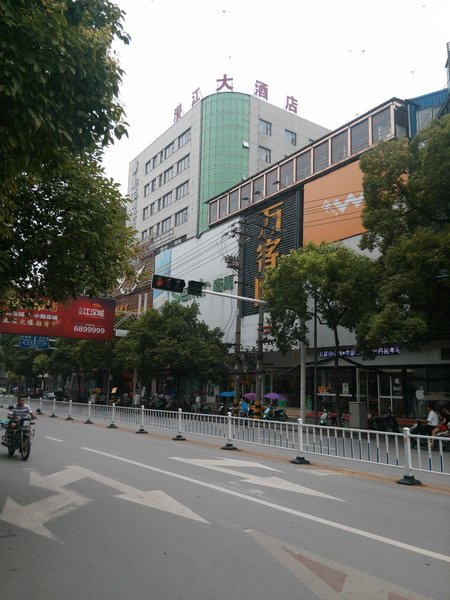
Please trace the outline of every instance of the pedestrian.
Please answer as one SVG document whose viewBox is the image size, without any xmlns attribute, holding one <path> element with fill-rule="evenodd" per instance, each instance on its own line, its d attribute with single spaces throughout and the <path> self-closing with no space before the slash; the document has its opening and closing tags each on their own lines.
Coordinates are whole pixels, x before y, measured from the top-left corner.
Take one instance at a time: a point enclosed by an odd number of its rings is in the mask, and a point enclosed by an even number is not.
<svg viewBox="0 0 450 600">
<path fill-rule="evenodd" d="M 432 431 L 439 425 L 440 421 L 439 415 L 435 410 L 435 405 L 433 402 L 429 402 L 427 406 L 429 410 L 426 420 L 421 419 L 417 419 L 418 425 L 417 429 L 414 430 L 414 435 L 423 435 L 428 436 L 432 435 Z M 417 440 L 412 438 L 410 446 L 414 448 L 417 444 Z"/>
<path fill-rule="evenodd" d="M 239 416 L 247 418 L 249 414 L 249 408 L 248 404 L 244 398 L 241 398 L 239 405 Z"/>
</svg>

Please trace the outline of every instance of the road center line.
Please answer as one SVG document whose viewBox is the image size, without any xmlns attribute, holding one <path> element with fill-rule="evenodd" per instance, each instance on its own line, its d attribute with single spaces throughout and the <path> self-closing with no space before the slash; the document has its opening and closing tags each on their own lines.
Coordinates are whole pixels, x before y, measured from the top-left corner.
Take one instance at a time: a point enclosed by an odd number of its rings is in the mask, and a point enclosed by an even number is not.
<svg viewBox="0 0 450 600">
<path fill-rule="evenodd" d="M 258 504 L 314 522 L 343 531 L 406 550 L 425 556 L 450 563 L 450 556 L 438 553 L 408 544 L 389 538 L 375 534 L 306 513 L 247 495 L 212 484 L 198 480 L 132 460 L 86 447 L 82 447 L 81 449 L 139 467 L 179 479 L 239 498 L 253 503 Z"/>
<path fill-rule="evenodd" d="M 48 436 L 44 436 L 45 438 L 46 439 L 57 442 L 63 443 L 63 440 L 56 438 Z"/>
</svg>

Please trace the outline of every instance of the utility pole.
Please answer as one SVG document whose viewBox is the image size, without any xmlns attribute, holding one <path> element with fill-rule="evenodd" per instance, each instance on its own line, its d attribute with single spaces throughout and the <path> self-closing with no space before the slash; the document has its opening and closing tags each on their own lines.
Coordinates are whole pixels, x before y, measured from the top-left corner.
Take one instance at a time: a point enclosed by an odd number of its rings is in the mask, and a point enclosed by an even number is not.
<svg viewBox="0 0 450 600">
<path fill-rule="evenodd" d="M 237 303 L 236 310 L 235 339 L 234 372 L 234 408 L 239 405 L 241 393 L 242 361 L 241 335 L 243 308 L 244 257 L 244 220 L 241 219 L 238 224 L 239 228 L 238 230 L 233 229 L 233 233 L 238 236 L 238 257 L 226 256 L 226 265 L 237 273 Z"/>
<path fill-rule="evenodd" d="M 255 418 L 261 418 L 261 408 L 262 404 L 264 387 L 263 378 L 264 372 L 263 361 L 264 357 L 263 348 L 264 309 L 264 304 L 258 304 L 258 317 L 257 340 L 256 363 L 256 386 L 255 391 L 256 395 L 255 402 Z M 266 232 L 267 228 L 265 222 L 262 227 L 261 254 L 261 266 L 259 278 L 259 299 L 261 299 L 262 295 L 265 270 L 266 250 Z"/>
</svg>

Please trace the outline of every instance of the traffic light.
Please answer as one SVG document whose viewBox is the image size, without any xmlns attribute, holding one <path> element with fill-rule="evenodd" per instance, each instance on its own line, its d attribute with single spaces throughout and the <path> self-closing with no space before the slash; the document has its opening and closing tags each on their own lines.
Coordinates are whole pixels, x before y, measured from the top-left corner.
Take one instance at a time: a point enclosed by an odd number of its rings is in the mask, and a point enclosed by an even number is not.
<svg viewBox="0 0 450 600">
<path fill-rule="evenodd" d="M 152 278 L 152 289 L 163 290 L 173 292 L 182 293 L 184 289 L 185 285 L 185 280 L 177 278 L 154 274 Z"/>
<path fill-rule="evenodd" d="M 188 294 L 196 296 L 202 296 L 202 290 L 204 283 L 205 282 L 194 281 L 190 280 L 192 281 L 188 281 Z"/>
</svg>

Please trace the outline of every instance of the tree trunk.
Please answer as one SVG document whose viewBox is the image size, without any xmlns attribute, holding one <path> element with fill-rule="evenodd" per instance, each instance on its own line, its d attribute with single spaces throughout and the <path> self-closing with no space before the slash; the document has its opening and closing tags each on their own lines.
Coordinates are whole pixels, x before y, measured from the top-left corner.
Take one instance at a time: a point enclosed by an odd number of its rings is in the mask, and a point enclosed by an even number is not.
<svg viewBox="0 0 450 600">
<path fill-rule="evenodd" d="M 341 407 L 340 396 L 339 373 L 339 359 L 340 343 L 338 335 L 337 329 L 334 330 L 335 344 L 334 371 L 333 384 L 335 396 L 336 412 L 336 421 L 338 426 L 342 425 L 341 424 Z"/>
</svg>

